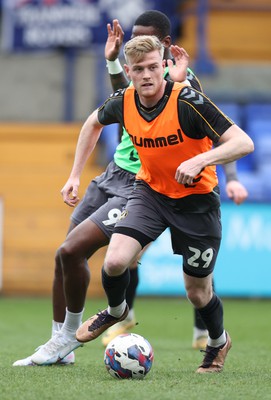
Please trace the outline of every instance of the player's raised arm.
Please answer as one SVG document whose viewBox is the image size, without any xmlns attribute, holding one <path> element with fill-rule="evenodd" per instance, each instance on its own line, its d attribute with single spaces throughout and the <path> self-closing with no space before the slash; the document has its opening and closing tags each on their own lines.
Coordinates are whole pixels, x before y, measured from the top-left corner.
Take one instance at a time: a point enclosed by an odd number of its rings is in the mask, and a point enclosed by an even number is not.
<svg viewBox="0 0 271 400">
<path fill-rule="evenodd" d="M 114 61 L 118 58 L 121 47 L 123 43 L 124 35 L 122 28 L 117 19 L 114 19 L 112 23 L 112 27 L 110 23 L 107 24 L 107 28 L 108 36 L 105 46 L 105 58 L 110 61 Z"/>
<path fill-rule="evenodd" d="M 112 27 L 110 23 L 107 24 L 107 29 L 108 35 L 107 40 L 105 46 L 105 57 L 110 78 L 112 87 L 114 91 L 118 90 L 120 88 L 126 88 L 129 84 L 129 80 L 125 74 L 123 69 L 118 58 L 121 47 L 123 43 L 124 33 L 120 24 L 118 20 L 114 19 L 112 22 Z"/>
</svg>

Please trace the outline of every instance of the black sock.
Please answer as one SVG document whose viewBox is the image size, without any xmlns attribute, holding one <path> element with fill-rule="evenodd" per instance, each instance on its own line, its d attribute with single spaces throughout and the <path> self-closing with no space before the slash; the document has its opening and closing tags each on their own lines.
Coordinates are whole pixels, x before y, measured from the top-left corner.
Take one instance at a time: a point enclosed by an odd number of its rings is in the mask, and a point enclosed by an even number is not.
<svg viewBox="0 0 271 400">
<path fill-rule="evenodd" d="M 126 269 L 124 273 L 118 276 L 114 276 L 112 277 L 107 274 L 104 270 L 104 268 L 102 268 L 102 283 L 108 299 L 108 303 L 110 307 L 115 307 L 119 305 L 125 300 L 126 296 L 126 290 L 129 284 L 130 276 L 129 268 Z"/>
<path fill-rule="evenodd" d="M 215 339 L 219 338 L 222 334 L 224 330 L 223 319 L 223 306 L 221 301 L 219 297 L 214 293 L 212 298 L 210 302 L 204 307 L 200 309 L 197 309 L 201 317 L 207 328 L 211 339 Z"/>
<path fill-rule="evenodd" d="M 134 301 L 136 296 L 136 291 L 139 281 L 138 270 L 137 266 L 135 269 L 130 269 L 130 281 L 126 291 L 126 300 L 130 310 L 133 308 Z"/>
<path fill-rule="evenodd" d="M 202 319 L 198 309 L 194 309 L 194 327 L 196 327 L 196 328 L 201 330 L 205 330 L 207 329 L 205 324 Z"/>
<path fill-rule="evenodd" d="M 199 313 L 198 309 L 194 309 L 194 327 L 195 327 L 201 330 L 206 330 L 207 328 L 204 322 L 201 317 L 200 312 Z M 214 279 L 212 279 L 212 284 L 213 290 L 214 292 Z"/>
</svg>

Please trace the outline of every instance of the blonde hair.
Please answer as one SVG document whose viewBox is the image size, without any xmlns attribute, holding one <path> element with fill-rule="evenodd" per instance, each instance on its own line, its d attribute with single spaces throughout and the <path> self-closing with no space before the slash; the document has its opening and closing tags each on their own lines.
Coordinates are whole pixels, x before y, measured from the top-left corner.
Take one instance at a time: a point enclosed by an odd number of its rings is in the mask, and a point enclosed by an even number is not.
<svg viewBox="0 0 271 400">
<path fill-rule="evenodd" d="M 124 54 L 126 62 L 129 63 L 129 60 L 132 58 L 134 62 L 139 62 L 143 59 L 144 55 L 148 53 L 153 51 L 158 50 L 163 60 L 164 50 L 163 44 L 160 41 L 156 36 L 148 35 L 140 35 L 142 36 L 137 36 L 127 42 L 124 48 Z"/>
</svg>

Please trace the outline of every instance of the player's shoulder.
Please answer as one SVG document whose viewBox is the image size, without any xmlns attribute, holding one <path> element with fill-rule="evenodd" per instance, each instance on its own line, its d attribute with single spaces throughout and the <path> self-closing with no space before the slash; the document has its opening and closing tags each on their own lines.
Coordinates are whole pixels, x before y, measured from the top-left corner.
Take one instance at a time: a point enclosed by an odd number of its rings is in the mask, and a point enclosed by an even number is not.
<svg viewBox="0 0 271 400">
<path fill-rule="evenodd" d="M 201 83 L 198 78 L 192 70 L 188 67 L 187 70 L 187 78 L 186 78 L 190 83 L 193 88 L 201 92 L 203 91 Z"/>
<path fill-rule="evenodd" d="M 122 99 L 127 88 L 121 89 L 121 88 L 115 91 L 116 92 L 111 93 L 107 100 L 108 101 L 113 100 L 117 100 Z"/>
<path fill-rule="evenodd" d="M 191 106 L 196 107 L 210 102 L 210 101 L 207 96 L 205 96 L 201 91 L 197 90 L 190 86 L 186 86 L 181 89 L 179 96 L 179 100 Z"/>
<path fill-rule="evenodd" d="M 117 106 L 122 101 L 124 93 L 125 93 L 125 89 L 119 89 L 117 90 L 111 94 L 110 95 L 98 109 L 100 111 L 104 109 L 106 107 L 107 109 L 113 107 Z"/>
<path fill-rule="evenodd" d="M 109 99 L 123 97 L 124 94 L 126 89 L 128 88 L 123 88 L 125 89 L 119 89 L 112 93 L 109 97 Z"/>
</svg>

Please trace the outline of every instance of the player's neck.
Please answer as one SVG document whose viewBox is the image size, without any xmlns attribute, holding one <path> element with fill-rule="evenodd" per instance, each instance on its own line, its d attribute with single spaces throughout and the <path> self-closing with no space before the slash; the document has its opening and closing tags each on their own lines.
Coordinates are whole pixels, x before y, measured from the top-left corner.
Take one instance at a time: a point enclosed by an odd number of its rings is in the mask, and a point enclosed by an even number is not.
<svg viewBox="0 0 271 400">
<path fill-rule="evenodd" d="M 155 107 L 156 105 L 161 99 L 164 95 L 165 89 L 167 83 L 164 79 L 158 91 L 155 95 L 148 97 L 150 96 L 145 96 L 139 95 L 139 100 L 143 107 L 146 108 L 150 108 L 148 109 Z"/>
</svg>

